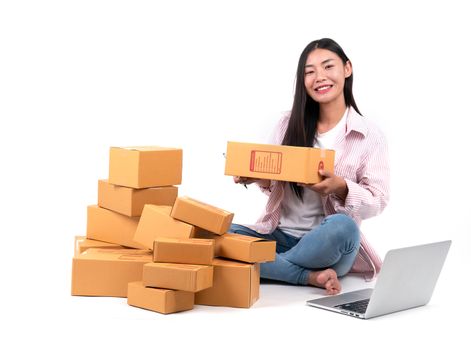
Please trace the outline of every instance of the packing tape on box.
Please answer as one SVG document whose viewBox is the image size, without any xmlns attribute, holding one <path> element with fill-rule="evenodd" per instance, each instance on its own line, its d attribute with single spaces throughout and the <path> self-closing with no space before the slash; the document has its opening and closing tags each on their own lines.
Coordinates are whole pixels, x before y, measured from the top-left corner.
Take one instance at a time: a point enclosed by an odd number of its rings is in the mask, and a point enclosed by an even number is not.
<svg viewBox="0 0 471 350">
<path fill-rule="evenodd" d="M 322 148 L 320 150 L 320 157 L 322 158 L 326 158 L 326 149 Z"/>
</svg>

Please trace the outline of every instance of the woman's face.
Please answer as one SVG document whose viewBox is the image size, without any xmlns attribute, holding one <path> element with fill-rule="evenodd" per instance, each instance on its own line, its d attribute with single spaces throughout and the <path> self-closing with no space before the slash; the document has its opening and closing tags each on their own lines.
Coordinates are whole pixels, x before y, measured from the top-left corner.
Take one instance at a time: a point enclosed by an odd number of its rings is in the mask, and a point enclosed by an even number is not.
<svg viewBox="0 0 471 350">
<path fill-rule="evenodd" d="M 304 79 L 305 87 L 309 96 L 317 102 L 321 104 L 331 103 L 341 98 L 343 99 L 343 91 L 346 78 L 352 74 L 352 68 L 349 60 L 345 65 L 337 54 L 331 51 L 324 49 L 316 49 L 308 55 L 306 62 Z"/>
</svg>

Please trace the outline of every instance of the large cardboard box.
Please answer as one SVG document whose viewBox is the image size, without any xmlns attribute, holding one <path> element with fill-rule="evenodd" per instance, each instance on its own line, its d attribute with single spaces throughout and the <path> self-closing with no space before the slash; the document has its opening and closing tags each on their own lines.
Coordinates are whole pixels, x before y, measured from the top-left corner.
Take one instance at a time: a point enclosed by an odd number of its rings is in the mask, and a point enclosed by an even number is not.
<svg viewBox="0 0 471 350">
<path fill-rule="evenodd" d="M 159 206 L 147 204 L 145 206 L 134 236 L 134 241 L 149 249 L 153 249 L 154 240 L 159 237 L 180 238 L 189 238 L 193 236 L 194 232 L 194 226 L 188 224 L 174 219 L 170 215 L 172 208 L 168 206 Z"/>
<path fill-rule="evenodd" d="M 145 286 L 179 290 L 194 292 L 209 288 L 213 285 L 213 266 L 183 264 L 165 263 L 146 263 L 143 268 L 143 276 L 142 281 Z"/>
<path fill-rule="evenodd" d="M 75 236 L 74 249 L 74 255 L 77 255 L 82 253 L 88 249 L 91 248 L 114 249 L 118 249 L 125 248 L 122 246 L 117 244 L 100 241 L 89 239 L 88 239 L 84 236 Z"/>
<path fill-rule="evenodd" d="M 73 258 L 72 275 L 72 295 L 95 296 L 126 297 L 128 284 L 130 282 L 138 280 L 142 280 L 143 265 L 152 261 L 152 254 L 148 250 L 126 249 L 105 249 L 91 248 Z"/>
<path fill-rule="evenodd" d="M 123 215 L 110 210 L 99 207 L 95 205 L 92 205 L 87 207 L 87 238 L 118 244 L 124 246 L 142 249 L 147 247 L 138 243 L 133 240 L 135 232 L 139 222 L 139 218 L 134 218 Z"/>
<path fill-rule="evenodd" d="M 284 181 L 313 184 L 322 180 L 318 172 L 319 169 L 323 169 L 333 172 L 334 168 L 335 151 L 331 150 L 307 147 L 301 147 L 274 145 L 245 143 L 235 142 L 228 142 L 226 155 L 225 174 L 227 175 Z"/>
<path fill-rule="evenodd" d="M 182 150 L 175 148 L 168 148 L 153 146 L 146 146 L 142 147 L 110 147 L 109 172 L 109 182 L 118 185 L 136 188 L 142 188 L 163 186 L 176 185 L 181 184 L 182 172 Z"/>
<path fill-rule="evenodd" d="M 138 307 L 165 314 L 173 313 L 193 309 L 194 305 L 194 293 L 190 292 L 164 289 L 149 287 L 145 287 L 141 281 L 135 281 L 128 284 L 127 300 L 129 305 Z"/>
<path fill-rule="evenodd" d="M 178 188 L 174 186 L 154 187 L 142 189 L 136 189 L 112 184 L 107 180 L 98 180 L 98 205 L 101 207 L 112 210 L 121 214 L 129 216 L 140 216 L 145 204 L 149 204 L 173 206 L 178 193 Z"/>
<path fill-rule="evenodd" d="M 166 262 L 175 263 L 192 264 L 211 265 L 214 255 L 214 240 L 212 239 L 175 238 L 169 238 L 159 237 L 154 241 L 153 252 L 153 262 Z"/>
<path fill-rule="evenodd" d="M 213 286 L 195 294 L 195 304 L 200 304 L 216 306 L 222 306 L 248 308 L 252 306 L 259 298 L 260 274 L 260 266 L 258 263 L 254 264 L 248 264 L 229 260 L 217 259 L 213 259 L 213 266 L 214 270 L 213 279 Z"/>
<path fill-rule="evenodd" d="M 214 233 L 221 234 L 227 232 L 231 225 L 234 214 L 216 207 L 207 204 L 188 197 L 178 197 L 175 202 L 171 214 L 173 218 L 180 220 Z"/>
<path fill-rule="evenodd" d="M 195 238 L 211 239 L 215 239 L 215 255 L 217 256 L 251 263 L 260 262 L 274 261 L 276 253 L 276 241 L 270 240 L 233 233 L 227 233 L 223 235 L 215 235 L 211 233 L 200 230 L 197 230 L 195 234 Z"/>
</svg>

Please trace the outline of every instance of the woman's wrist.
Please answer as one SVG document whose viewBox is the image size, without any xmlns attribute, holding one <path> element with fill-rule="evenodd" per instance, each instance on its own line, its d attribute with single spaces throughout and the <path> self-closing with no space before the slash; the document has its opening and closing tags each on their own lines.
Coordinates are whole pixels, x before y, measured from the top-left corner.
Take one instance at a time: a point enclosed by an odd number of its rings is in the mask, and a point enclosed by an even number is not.
<svg viewBox="0 0 471 350">
<path fill-rule="evenodd" d="M 341 179 L 340 184 L 337 190 L 335 193 L 340 199 L 345 200 L 348 194 L 348 187 L 346 182 L 343 178 L 339 177 Z"/>
</svg>

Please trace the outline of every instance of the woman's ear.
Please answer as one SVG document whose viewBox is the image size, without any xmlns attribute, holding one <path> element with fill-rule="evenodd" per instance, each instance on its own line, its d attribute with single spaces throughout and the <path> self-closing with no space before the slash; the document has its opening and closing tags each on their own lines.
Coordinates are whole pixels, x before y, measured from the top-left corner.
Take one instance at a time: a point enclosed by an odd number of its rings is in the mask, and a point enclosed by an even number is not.
<svg viewBox="0 0 471 350">
<path fill-rule="evenodd" d="M 352 66 L 350 61 L 347 61 L 344 66 L 345 78 L 347 78 L 351 76 L 352 74 Z"/>
</svg>

